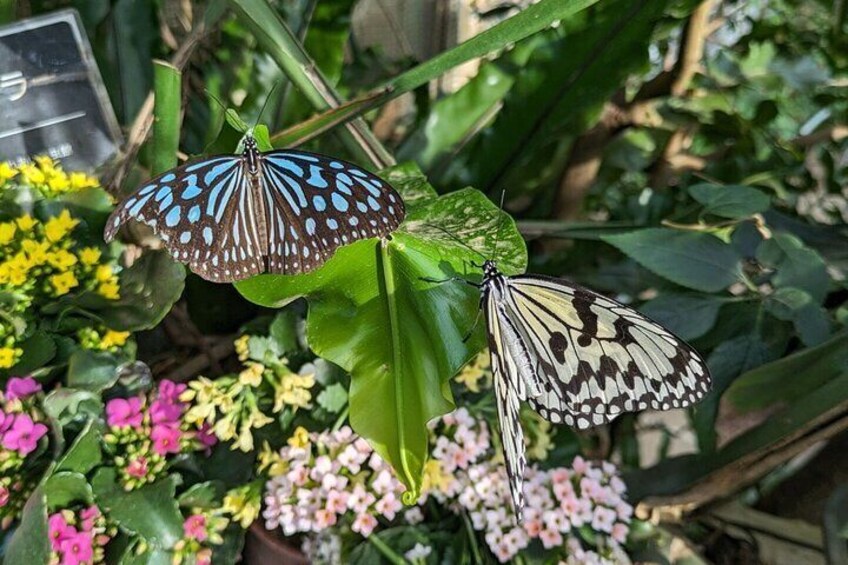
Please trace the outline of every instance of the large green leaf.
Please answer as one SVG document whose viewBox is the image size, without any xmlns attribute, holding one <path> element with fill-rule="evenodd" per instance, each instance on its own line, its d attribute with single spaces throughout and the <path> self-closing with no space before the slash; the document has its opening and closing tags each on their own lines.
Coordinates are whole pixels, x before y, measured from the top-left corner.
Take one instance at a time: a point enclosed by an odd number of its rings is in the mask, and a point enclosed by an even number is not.
<svg viewBox="0 0 848 565">
<path fill-rule="evenodd" d="M 91 483 L 99 507 L 126 532 L 139 535 L 150 545 L 156 548 L 170 549 L 182 536 L 182 519 L 177 504 L 175 492 L 178 475 L 170 475 L 164 479 L 130 492 L 124 491 L 116 480 L 116 469 L 109 467 L 103 467 L 97 471 Z"/>
<path fill-rule="evenodd" d="M 479 331 L 466 343 L 463 338 L 475 319 L 480 293 L 461 282 L 434 283 L 424 279 L 444 279 L 448 276 L 479 276 L 479 270 L 470 264 L 482 258 L 467 246 L 491 257 L 496 233 L 501 232 L 497 255 L 502 269 L 509 274 L 523 270 L 527 253 L 511 219 L 505 216 L 479 191 L 467 189 L 438 198 L 421 184 L 422 178 L 402 169 L 385 174 L 403 195 L 410 209 L 406 221 L 389 241 L 366 240 L 341 248 L 324 267 L 313 273 L 294 277 L 263 275 L 236 284 L 246 297 L 268 307 L 280 307 L 300 296 L 307 296 L 310 305 L 307 323 L 307 339 L 315 353 L 351 372 L 350 401 L 350 422 L 356 431 L 371 442 L 375 449 L 395 467 L 398 475 L 411 491 L 407 498 L 414 501 L 420 489 L 422 468 L 427 455 L 427 421 L 451 410 L 453 405 L 447 381 L 484 343 Z"/>
<path fill-rule="evenodd" d="M 613 245 L 646 268 L 667 279 L 680 285 L 705 292 L 718 292 L 741 279 L 740 258 L 732 247 L 719 239 L 707 233 L 677 230 L 665 228 L 651 228 L 628 233 L 604 236 L 600 238 Z"/>
<path fill-rule="evenodd" d="M 54 471 L 71 471 L 84 474 L 100 464 L 102 457 L 100 445 L 101 435 L 100 425 L 96 419 L 90 419 L 71 445 L 57 462 Z"/>
<path fill-rule="evenodd" d="M 778 288 L 794 287 L 806 291 L 817 304 L 821 303 L 826 295 L 830 279 L 828 275 L 826 263 L 817 252 L 807 246 L 798 238 L 787 233 L 777 233 L 771 238 L 763 241 L 757 250 L 757 260 L 767 267 L 775 269 L 775 273 L 771 282 Z"/>
<path fill-rule="evenodd" d="M 129 331 L 136 331 L 152 328 L 161 321 L 181 295 L 185 284 L 185 268 L 174 260 L 164 251 L 149 251 L 120 274 L 121 294 L 119 301 L 111 302 L 98 313 L 106 324 L 113 329 Z"/>
<path fill-rule="evenodd" d="M 803 290 L 791 287 L 778 288 L 773 294 L 767 297 L 764 303 L 766 310 L 779 319 L 793 322 L 801 340 L 806 346 L 812 346 L 820 344 L 830 336 L 830 322 L 826 311 L 814 301 L 810 294 Z"/>
<path fill-rule="evenodd" d="M 96 392 L 100 392 L 112 386 L 117 380 L 119 375 L 118 368 L 120 361 L 113 353 L 95 351 L 84 349 L 77 349 L 71 356 L 68 364 L 67 383 L 69 387 Z"/>
<path fill-rule="evenodd" d="M 67 508 L 73 503 L 89 504 L 93 503 L 94 497 L 91 487 L 82 473 L 63 471 L 54 474 L 46 479 L 42 488 L 46 497 L 47 504 L 50 508 L 57 509 Z"/>
<path fill-rule="evenodd" d="M 663 294 L 645 303 L 639 308 L 644 314 L 672 331 L 681 339 L 690 340 L 703 336 L 715 325 L 720 308 L 725 301 L 719 297 L 709 296 L 674 294 Z"/>
<path fill-rule="evenodd" d="M 688 191 L 693 198 L 704 205 L 704 212 L 727 218 L 742 218 L 766 211 L 770 205 L 770 199 L 768 195 L 757 189 L 745 186 L 733 185 L 716 185 L 703 183 L 689 187 Z"/>
<path fill-rule="evenodd" d="M 30 496 L 23 510 L 21 521 L 5 549 L 4 562 L 9 564 L 46 565 L 50 559 L 50 550 L 48 534 L 46 498 L 42 487 L 38 487 Z"/>
<path fill-rule="evenodd" d="M 848 365 L 848 333 L 843 332 L 822 344 L 802 351 L 790 356 L 759 367 L 746 373 L 735 380 L 725 393 L 725 398 L 738 410 L 744 412 L 761 409 L 781 402 L 788 403 L 812 390 L 822 387 L 826 383 L 844 374 Z"/>
</svg>

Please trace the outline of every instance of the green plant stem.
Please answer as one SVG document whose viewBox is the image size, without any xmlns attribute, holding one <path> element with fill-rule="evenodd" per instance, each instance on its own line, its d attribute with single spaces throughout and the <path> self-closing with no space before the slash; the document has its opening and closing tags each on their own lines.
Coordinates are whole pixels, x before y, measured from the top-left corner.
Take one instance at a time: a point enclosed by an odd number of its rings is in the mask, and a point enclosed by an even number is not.
<svg viewBox="0 0 848 565">
<path fill-rule="evenodd" d="M 271 7 L 266 0 L 234 0 L 233 2 L 245 22 L 255 35 L 260 43 L 274 59 L 292 83 L 305 97 L 317 111 L 331 110 L 341 105 L 342 101 L 334 89 L 324 77 L 296 37 L 277 13 Z M 384 168 L 395 163 L 393 156 L 383 147 L 361 118 L 356 118 L 341 135 L 342 142 L 358 159 L 368 161 L 378 168 Z"/>
<path fill-rule="evenodd" d="M 0 24 L 4 24 L 13 22 L 15 20 L 17 0 L 0 0 Z"/>
<path fill-rule="evenodd" d="M 391 549 L 384 541 L 380 540 L 376 534 L 371 534 L 367 539 L 382 555 L 392 563 L 398 565 L 407 565 L 407 561 Z"/>
<path fill-rule="evenodd" d="M 338 431 L 346 420 L 349 413 L 349 401 L 340 414 L 333 426 L 332 431 Z"/>
<path fill-rule="evenodd" d="M 467 512 L 463 512 L 462 515 L 471 547 L 472 552 L 474 559 L 474 563 L 483 563 L 482 555 L 480 553 L 475 532 L 468 516 Z"/>
<path fill-rule="evenodd" d="M 154 149 L 153 170 L 154 174 L 159 174 L 176 166 L 180 134 L 181 92 L 181 73 L 176 67 L 165 61 L 154 60 L 154 113 L 153 131 Z"/>
</svg>

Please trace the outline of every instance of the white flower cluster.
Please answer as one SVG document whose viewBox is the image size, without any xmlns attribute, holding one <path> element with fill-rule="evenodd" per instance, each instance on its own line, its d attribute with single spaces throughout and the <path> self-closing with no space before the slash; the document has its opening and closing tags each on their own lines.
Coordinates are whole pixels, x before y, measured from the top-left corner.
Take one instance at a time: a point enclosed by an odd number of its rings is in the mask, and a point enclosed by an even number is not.
<svg viewBox="0 0 848 565">
<path fill-rule="evenodd" d="M 281 458 L 287 465 L 287 472 L 271 479 L 267 485 L 263 515 L 268 529 L 280 527 L 286 535 L 311 532 L 320 532 L 335 525 L 341 517 L 348 515 L 354 517 L 350 529 L 367 537 L 378 524 L 377 515 L 391 521 L 402 508 L 400 496 L 404 489 L 403 485 L 395 478 L 389 465 L 373 451 L 366 441 L 354 435 L 348 426 L 335 432 L 309 435 L 309 442 L 303 446 L 285 446 L 280 453 Z"/>
<path fill-rule="evenodd" d="M 307 445 L 283 448 L 279 455 L 286 467 L 285 473 L 270 480 L 267 485 L 264 515 L 268 529 L 280 527 L 286 535 L 302 533 L 320 534 L 345 519 L 353 531 L 367 537 L 377 528 L 379 517 L 387 524 L 400 516 L 406 524 L 416 524 L 426 519 L 423 511 L 425 502 L 431 497 L 458 514 L 467 514 L 474 529 L 481 533 L 489 549 L 502 562 L 507 562 L 535 540 L 554 557 L 563 559 L 563 563 L 628 563 L 621 546 L 628 534 L 633 508 L 624 500 L 625 484 L 618 476 L 616 467 L 609 463 L 594 464 L 576 456 L 571 467 L 546 470 L 529 467 L 525 479 L 525 518 L 519 525 L 511 511 L 509 488 L 503 464 L 494 459 L 490 433 L 484 421 L 475 419 L 464 409 L 459 409 L 431 425 L 432 458 L 425 465 L 423 493 L 416 506 L 401 513 L 402 484 L 395 478 L 389 466 L 347 427 L 333 433 L 310 434 Z M 591 549 L 586 549 L 581 541 L 585 537 L 591 538 Z"/>
</svg>

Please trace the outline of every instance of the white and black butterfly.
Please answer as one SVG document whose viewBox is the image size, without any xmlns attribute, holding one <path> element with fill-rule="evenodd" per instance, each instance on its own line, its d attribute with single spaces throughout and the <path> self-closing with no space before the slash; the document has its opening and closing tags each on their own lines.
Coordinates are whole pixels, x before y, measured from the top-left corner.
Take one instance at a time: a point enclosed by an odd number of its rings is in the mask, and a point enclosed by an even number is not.
<svg viewBox="0 0 848 565">
<path fill-rule="evenodd" d="M 388 183 L 354 165 L 334 158 L 293 150 L 260 152 L 252 135 L 245 135 L 243 154 L 210 157 L 178 167 L 148 182 L 119 205 L 107 221 L 104 237 L 110 242 L 121 225 L 131 218 L 150 226 L 158 233 L 175 259 L 189 264 L 194 272 L 211 281 L 230 282 L 264 272 L 290 274 L 309 272 L 320 266 L 341 246 L 360 239 L 384 236 L 394 230 L 404 218 L 405 210 L 401 198 Z"/>
<path fill-rule="evenodd" d="M 710 388 L 710 377 L 705 362 L 691 347 L 658 324 L 626 306 L 568 281 L 536 275 L 506 276 L 499 272 L 494 262 L 487 259 L 483 265 L 484 277 L 479 287 L 486 320 L 497 407 L 506 466 L 515 513 L 520 521 L 523 504 L 523 477 L 526 463 L 524 437 L 519 418 L 519 402 L 524 401 L 551 423 L 563 423 L 581 429 L 606 423 L 625 412 L 647 409 L 669 409 L 689 406 L 703 398 Z"/>
</svg>

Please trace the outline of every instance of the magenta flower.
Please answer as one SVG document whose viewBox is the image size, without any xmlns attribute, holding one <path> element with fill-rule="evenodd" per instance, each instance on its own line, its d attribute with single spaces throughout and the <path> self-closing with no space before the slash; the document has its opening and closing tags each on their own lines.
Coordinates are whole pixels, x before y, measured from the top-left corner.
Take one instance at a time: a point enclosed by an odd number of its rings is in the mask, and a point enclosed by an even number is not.
<svg viewBox="0 0 848 565">
<path fill-rule="evenodd" d="M 83 531 L 89 532 L 93 529 L 96 518 L 100 516 L 100 512 L 97 506 L 90 506 L 84 510 L 80 513 L 80 517 L 82 521 L 82 527 Z"/>
<path fill-rule="evenodd" d="M 11 377 L 7 383 L 6 388 L 6 396 L 7 400 L 13 400 L 26 397 L 36 393 L 42 390 L 41 386 L 36 380 L 31 377 L 26 377 L 22 378 L 16 377 Z"/>
<path fill-rule="evenodd" d="M 167 400 L 159 399 L 152 403 L 150 409 L 151 419 L 154 424 L 174 424 L 178 423 L 182 415 L 182 411 L 183 407 L 179 404 L 174 404 Z"/>
<path fill-rule="evenodd" d="M 148 473 L 147 459 L 143 456 L 140 456 L 130 462 L 126 469 L 127 474 L 132 477 L 139 478 L 145 477 Z"/>
<path fill-rule="evenodd" d="M 38 441 L 47 433 L 48 429 L 44 424 L 38 423 L 34 423 L 30 416 L 25 414 L 21 414 L 16 417 L 12 426 L 3 436 L 2 440 L 2 444 L 6 449 L 18 451 L 20 455 L 25 456 L 36 449 Z"/>
<path fill-rule="evenodd" d="M 4 507 L 8 502 L 10 498 L 10 493 L 8 489 L 4 486 L 0 484 L 0 508 Z"/>
<path fill-rule="evenodd" d="M 15 418 L 14 414 L 7 414 L 0 410 L 0 436 L 11 428 Z"/>
<path fill-rule="evenodd" d="M 217 444 L 218 438 L 213 434 L 212 427 L 206 422 L 204 421 L 196 433 L 196 437 L 200 444 L 207 448 L 207 449 L 212 447 Z"/>
<path fill-rule="evenodd" d="M 61 542 L 60 550 L 63 554 L 61 565 L 78 565 L 81 563 L 91 563 L 93 556 L 93 539 L 90 533 L 78 533 Z"/>
<path fill-rule="evenodd" d="M 158 393 L 158 398 L 172 404 L 179 404 L 180 400 L 179 399 L 180 395 L 187 389 L 187 385 L 175 383 L 169 380 L 163 380 L 159 382 Z"/>
<path fill-rule="evenodd" d="M 206 518 L 202 515 L 197 514 L 189 517 L 183 523 L 184 533 L 187 538 L 196 540 L 201 542 L 207 539 L 208 535 L 206 529 Z"/>
<path fill-rule="evenodd" d="M 110 426 L 120 428 L 131 427 L 137 429 L 141 426 L 143 419 L 143 414 L 141 409 L 142 401 L 141 397 L 133 397 L 128 399 L 118 398 L 110 400 L 106 405 L 107 422 Z"/>
<path fill-rule="evenodd" d="M 62 514 L 57 512 L 51 515 L 48 520 L 48 533 L 52 549 L 56 552 L 60 550 L 63 542 L 77 535 L 77 530 L 66 522 Z"/>
<path fill-rule="evenodd" d="M 180 443 L 181 433 L 179 428 L 172 426 L 163 424 L 154 426 L 151 435 L 154 443 L 153 448 L 156 453 L 160 455 L 165 455 L 169 453 L 180 453 Z"/>
</svg>

